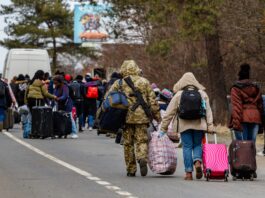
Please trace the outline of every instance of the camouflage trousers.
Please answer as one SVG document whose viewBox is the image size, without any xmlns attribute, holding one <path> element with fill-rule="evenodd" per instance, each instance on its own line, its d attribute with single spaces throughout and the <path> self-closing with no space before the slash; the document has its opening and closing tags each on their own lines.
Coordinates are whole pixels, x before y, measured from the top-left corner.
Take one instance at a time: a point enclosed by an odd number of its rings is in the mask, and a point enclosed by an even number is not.
<svg viewBox="0 0 265 198">
<path fill-rule="evenodd" d="M 127 124 L 125 127 L 123 134 L 124 142 L 124 153 L 127 170 L 128 173 L 135 173 L 137 170 L 137 163 L 135 163 L 141 159 L 147 160 L 148 154 L 148 142 L 147 129 L 148 125 L 146 124 Z"/>
</svg>

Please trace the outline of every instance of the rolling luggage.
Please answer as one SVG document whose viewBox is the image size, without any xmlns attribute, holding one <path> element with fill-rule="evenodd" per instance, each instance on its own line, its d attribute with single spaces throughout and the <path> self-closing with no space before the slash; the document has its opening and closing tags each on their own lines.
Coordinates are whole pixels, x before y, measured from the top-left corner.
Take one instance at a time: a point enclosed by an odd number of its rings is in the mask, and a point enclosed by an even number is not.
<svg viewBox="0 0 265 198">
<path fill-rule="evenodd" d="M 53 120 L 54 136 L 58 136 L 59 138 L 63 138 L 61 137 L 67 138 L 67 136 L 71 134 L 72 130 L 72 126 L 71 115 L 68 113 L 64 111 L 57 111 L 53 112 Z"/>
<path fill-rule="evenodd" d="M 52 108 L 43 106 L 36 106 L 32 108 L 32 126 L 31 137 L 34 138 L 39 138 L 43 139 L 54 136 L 53 135 L 53 125 L 52 112 Z"/>
<path fill-rule="evenodd" d="M 229 164 L 228 160 L 227 149 L 225 144 L 217 144 L 217 136 L 218 135 L 214 134 L 215 142 L 215 144 L 209 144 L 208 141 L 208 137 L 207 133 L 205 134 L 206 140 L 206 144 L 203 145 L 203 169 L 204 175 L 208 182 L 211 179 L 223 179 L 227 182 L 228 181 L 229 173 Z"/>
<path fill-rule="evenodd" d="M 159 132 L 156 132 L 152 133 L 152 138 L 149 144 L 148 149 L 149 149 L 148 154 L 148 163 L 150 168 L 154 173 L 164 175 L 172 175 L 175 173 L 177 165 L 177 151 L 173 142 L 169 139 L 167 135 L 162 136 L 164 137 L 159 137 Z"/>
<path fill-rule="evenodd" d="M 3 129 L 6 129 L 8 132 L 8 130 L 13 128 L 14 124 L 14 117 L 13 110 L 12 108 L 8 108 L 5 113 L 5 119 L 3 125 Z"/>
<path fill-rule="evenodd" d="M 233 140 L 229 148 L 229 149 L 230 170 L 233 177 L 233 180 L 242 179 L 249 179 L 252 181 L 257 177 L 256 172 L 257 168 L 256 159 L 256 149 L 255 145 L 253 141 Z"/>
</svg>

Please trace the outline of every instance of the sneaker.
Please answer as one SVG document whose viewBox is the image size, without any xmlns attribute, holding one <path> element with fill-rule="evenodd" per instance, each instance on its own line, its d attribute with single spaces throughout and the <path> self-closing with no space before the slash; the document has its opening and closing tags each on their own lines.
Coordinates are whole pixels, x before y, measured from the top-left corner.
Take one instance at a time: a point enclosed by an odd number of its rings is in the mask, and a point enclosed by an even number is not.
<svg viewBox="0 0 265 198">
<path fill-rule="evenodd" d="M 77 139 L 78 137 L 78 135 L 74 134 L 72 135 L 71 136 L 72 139 Z"/>
<path fill-rule="evenodd" d="M 263 156 L 261 157 L 265 156 L 265 150 L 263 151 L 261 151 L 256 154 L 259 156 Z"/>
<path fill-rule="evenodd" d="M 91 127 L 89 127 L 89 131 L 92 131 L 94 129 Z"/>
<path fill-rule="evenodd" d="M 148 172 L 147 161 L 143 159 L 141 159 L 140 161 L 139 159 L 140 170 L 141 176 L 144 177 L 146 176 Z"/>
</svg>

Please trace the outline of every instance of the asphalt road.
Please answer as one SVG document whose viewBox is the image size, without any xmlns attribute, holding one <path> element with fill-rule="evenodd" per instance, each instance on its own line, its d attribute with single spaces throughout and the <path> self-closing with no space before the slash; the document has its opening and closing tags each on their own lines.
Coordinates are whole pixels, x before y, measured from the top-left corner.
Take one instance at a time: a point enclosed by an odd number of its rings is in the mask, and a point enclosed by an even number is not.
<svg viewBox="0 0 265 198">
<path fill-rule="evenodd" d="M 70 139 L 52 140 L 23 140 L 22 133 L 18 128 L 11 131 L 14 138 L 4 134 L 0 134 L 0 198 L 93 198 L 124 197 L 131 198 L 135 197 L 144 198 L 162 198 L 173 197 L 180 198 L 184 197 L 191 198 L 195 197 L 234 198 L 236 197 L 245 198 L 253 197 L 258 198 L 263 198 L 265 193 L 265 158 L 258 156 L 258 178 L 255 182 L 245 181 L 232 181 L 231 176 L 228 183 L 221 181 L 215 181 L 207 182 L 204 180 L 188 182 L 183 180 L 184 170 L 183 172 L 182 151 L 178 149 L 178 168 L 174 176 L 161 176 L 153 174 L 149 171 L 148 177 L 144 178 L 138 176 L 134 178 L 127 178 L 125 168 L 123 157 L 123 150 L 121 146 L 114 144 L 114 140 L 101 136 L 97 136 L 95 131 L 81 134 L 79 139 L 75 140 Z M 20 143 L 16 141 L 22 140 L 28 144 Z"/>
</svg>

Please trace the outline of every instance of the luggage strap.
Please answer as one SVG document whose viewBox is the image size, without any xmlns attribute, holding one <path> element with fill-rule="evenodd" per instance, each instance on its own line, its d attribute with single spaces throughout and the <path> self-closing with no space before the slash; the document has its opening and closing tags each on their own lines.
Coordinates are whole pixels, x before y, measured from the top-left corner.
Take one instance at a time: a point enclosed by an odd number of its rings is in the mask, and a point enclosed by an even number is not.
<svg viewBox="0 0 265 198">
<path fill-rule="evenodd" d="M 149 106 L 148 105 L 145 101 L 143 97 L 141 92 L 138 90 L 136 88 L 131 78 L 129 77 L 127 77 L 123 79 L 132 90 L 133 91 L 133 95 L 136 99 L 136 105 L 135 103 L 131 109 L 133 111 L 135 111 L 139 106 L 143 106 L 142 107 L 146 115 L 150 121 L 151 124 L 154 128 L 156 132 L 157 130 L 158 129 L 154 126 L 153 121 L 154 119 L 151 111 Z"/>
</svg>

